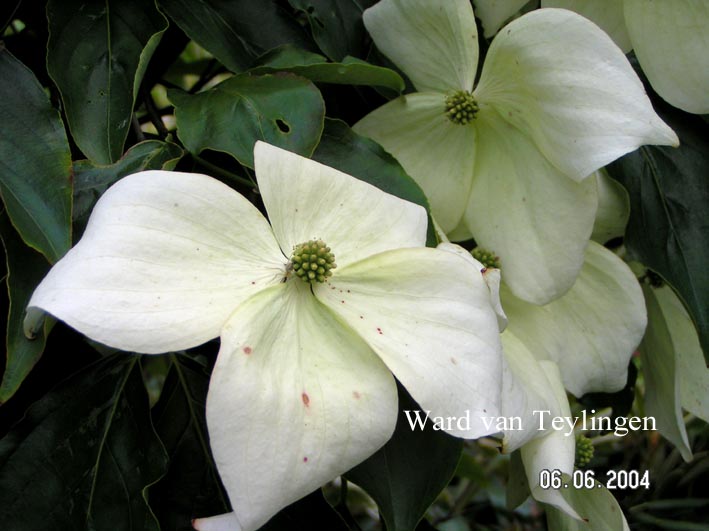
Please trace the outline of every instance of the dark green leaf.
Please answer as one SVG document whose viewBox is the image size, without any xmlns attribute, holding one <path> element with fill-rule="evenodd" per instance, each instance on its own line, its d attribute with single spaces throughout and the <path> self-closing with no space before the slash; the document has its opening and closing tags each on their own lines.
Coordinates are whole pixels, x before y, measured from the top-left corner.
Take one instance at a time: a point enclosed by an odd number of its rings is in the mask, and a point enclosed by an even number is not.
<svg viewBox="0 0 709 531">
<path fill-rule="evenodd" d="M 166 465 L 166 456 L 151 424 L 147 396 L 141 380 L 139 357 L 122 353 L 105 358 L 81 371 L 32 406 L 24 417 L 0 443 L 0 491 L 4 493 L 0 505 L 0 519 L 5 529 L 28 531 L 54 529 L 76 529 L 107 530 L 126 529 L 155 531 L 159 528 L 146 502 L 147 488 L 163 475 Z"/>
<path fill-rule="evenodd" d="M 508 475 L 506 489 L 506 505 L 509 510 L 514 510 L 524 502 L 531 494 L 522 459 L 520 450 L 516 450 L 510 456 L 510 461 L 508 469 Z"/>
<path fill-rule="evenodd" d="M 28 340 L 23 333 L 23 323 L 25 308 L 35 288 L 49 269 L 49 264 L 43 256 L 26 246 L 9 222 L 6 213 L 1 213 L 0 218 L 0 235 L 5 249 L 7 270 L 6 279 L 10 304 L 7 325 L 6 349 L 7 349 L 5 370 L 0 387 L 0 404 L 4 403 L 14 394 L 41 356 L 46 342 L 47 327 L 41 331 L 34 340 Z"/>
<path fill-rule="evenodd" d="M 205 407 L 209 378 L 207 371 L 197 363 L 184 355 L 171 355 L 172 364 L 163 388 L 160 399 L 153 409 L 155 428 L 170 458 L 167 474 L 151 489 L 151 507 L 158 518 L 162 531 L 174 531 L 189 529 L 192 518 L 217 515 L 230 511 L 229 504 L 218 477 L 209 446 L 206 426 Z"/>
<path fill-rule="evenodd" d="M 232 77 L 207 91 L 193 95 L 177 90 L 168 90 L 168 96 L 175 105 L 178 133 L 179 137 L 190 152 L 197 155 L 206 148 L 227 153 L 234 157 L 243 165 L 253 168 L 253 150 L 256 140 L 262 140 L 296 153 L 309 157 L 315 148 L 322 132 L 325 109 L 323 100 L 317 88 L 309 81 L 291 74 L 278 74 L 259 76 L 241 75 Z"/>
<path fill-rule="evenodd" d="M 339 61 L 347 56 L 364 57 L 367 50 L 366 43 L 367 35 L 362 19 L 362 14 L 365 9 L 375 4 L 377 0 L 288 0 L 291 5 L 305 14 L 310 25 L 314 38 L 322 51 L 332 60 Z"/>
<path fill-rule="evenodd" d="M 401 409 L 394 434 L 384 447 L 368 459 L 347 473 L 347 478 L 360 486 L 376 501 L 389 531 L 413 531 L 430 505 L 449 482 L 455 471 L 463 446 L 462 440 L 451 436 L 442 431 L 435 431 L 429 422 L 424 430 L 412 429 L 404 412 L 421 409 L 400 386 L 399 391 L 399 405 Z"/>
<path fill-rule="evenodd" d="M 155 140 L 148 140 L 135 145 L 128 150 L 116 163 L 108 166 L 98 166 L 87 160 L 74 162 L 74 207 L 73 216 L 74 220 L 85 220 L 93 208 L 94 204 L 107 188 L 124 176 L 144 170 L 170 169 L 174 166 L 174 162 L 183 155 L 182 149 L 174 143 Z"/>
<path fill-rule="evenodd" d="M 78 146 L 89 159 L 100 164 L 109 164 L 117 160 L 123 152 L 123 147 L 130 125 L 136 93 L 149 60 L 167 26 L 167 21 L 157 10 L 154 3 L 141 0 L 49 0 L 47 7 L 50 33 L 47 57 L 48 71 L 61 93 L 71 133 Z"/>
<path fill-rule="evenodd" d="M 697 327 L 705 358 L 709 359 L 709 272 L 709 218 L 705 213 L 709 202 L 709 127 L 700 118 L 660 105 L 656 107 L 659 114 L 678 134 L 681 142 L 680 148 L 645 146 L 609 165 L 609 174 L 627 188 L 630 198 L 631 212 L 626 234 L 626 244 L 630 258 L 639 261 L 660 275 L 674 287 L 685 304 Z"/>
<path fill-rule="evenodd" d="M 289 43 L 306 48 L 310 46 L 307 35 L 297 23 L 272 0 L 159 0 L 160 7 L 188 36 L 214 55 L 223 64 L 233 72 L 241 72 L 250 66 L 255 59 L 270 49 Z"/>
<path fill-rule="evenodd" d="M 320 529 L 330 531 L 348 531 L 348 527 L 342 519 L 328 503 L 324 498 L 321 490 L 317 490 L 304 498 L 283 509 L 258 531 L 283 531 Z"/>
<path fill-rule="evenodd" d="M 424 207 L 430 213 L 427 198 L 419 186 L 406 173 L 398 162 L 377 143 L 352 131 L 343 121 L 327 119 L 320 143 L 313 154 L 313 159 L 344 172 L 377 187 L 386 192 Z M 427 245 L 435 247 L 438 240 L 429 214 L 429 221 Z"/>
<path fill-rule="evenodd" d="M 71 247 L 71 158 L 66 135 L 58 113 L 51 105 L 42 88 L 32 73 L 0 45 L 0 153 L 0 192 L 11 221 L 27 244 L 41 252 L 53 263 L 57 260 Z"/>
<path fill-rule="evenodd" d="M 278 71 L 288 71 L 316 82 L 355 85 L 377 86 L 389 88 L 400 93 L 405 87 L 404 81 L 399 74 L 390 69 L 369 64 L 365 61 L 348 56 L 343 59 L 341 63 L 327 62 L 326 58 L 317 54 L 306 52 L 290 46 L 285 46 L 272 51 L 261 57 L 258 62 L 259 66 L 249 71 L 255 74 L 271 73 Z"/>
</svg>

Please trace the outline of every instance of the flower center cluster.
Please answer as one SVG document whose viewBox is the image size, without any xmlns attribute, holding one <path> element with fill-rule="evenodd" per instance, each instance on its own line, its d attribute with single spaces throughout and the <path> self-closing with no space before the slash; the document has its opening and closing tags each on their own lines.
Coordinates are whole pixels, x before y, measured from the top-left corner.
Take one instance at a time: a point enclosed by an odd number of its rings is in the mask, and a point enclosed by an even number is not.
<svg viewBox="0 0 709 531">
<path fill-rule="evenodd" d="M 479 109 L 478 105 L 472 94 L 466 91 L 456 91 L 446 97 L 445 102 L 446 107 L 445 112 L 447 117 L 454 123 L 460 125 L 465 125 L 472 122 Z"/>
<path fill-rule="evenodd" d="M 309 283 L 318 282 L 322 283 L 332 275 L 332 270 L 336 268 L 335 257 L 330 248 L 321 240 L 311 240 L 295 246 L 290 260 L 292 269 L 296 276 Z"/>
<path fill-rule="evenodd" d="M 590 462 L 594 455 L 594 448 L 591 440 L 583 434 L 579 434 L 576 438 L 575 465 L 577 469 L 585 466 Z"/>
<path fill-rule="evenodd" d="M 484 265 L 485 268 L 493 268 L 500 269 L 500 261 L 499 257 L 494 254 L 494 252 L 489 251 L 480 247 L 476 247 L 471 253 L 474 258 Z"/>
</svg>

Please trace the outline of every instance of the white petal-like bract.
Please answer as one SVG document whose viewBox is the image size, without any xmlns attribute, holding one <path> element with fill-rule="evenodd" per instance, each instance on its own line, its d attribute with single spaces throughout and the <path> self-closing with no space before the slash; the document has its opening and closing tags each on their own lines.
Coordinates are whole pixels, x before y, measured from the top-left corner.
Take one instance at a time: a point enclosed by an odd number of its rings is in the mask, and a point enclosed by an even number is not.
<svg viewBox="0 0 709 531">
<path fill-rule="evenodd" d="M 487 108 L 481 110 L 476 123 L 478 130 L 478 145 L 474 180 L 465 217 L 466 223 L 479 245 L 499 256 L 503 280 L 518 297 L 535 304 L 545 304 L 563 295 L 573 284 L 583 264 L 585 248 L 592 230 L 597 204 L 596 183 L 590 180 L 578 183 L 569 179 L 550 164 L 542 155 L 529 138 L 500 117 L 494 109 Z"/>
<path fill-rule="evenodd" d="M 624 16 L 624 0 L 541 0 L 541 7 L 545 7 L 561 8 L 573 11 L 592 21 L 608 34 L 624 53 L 628 53 L 633 48 L 626 28 Z"/>
<path fill-rule="evenodd" d="M 577 512 L 565 499 L 560 489 L 544 488 L 540 485 L 540 475 L 542 471 L 559 470 L 563 473 L 571 475 L 574 470 L 575 448 L 575 437 L 573 433 L 567 436 L 566 431 L 551 429 L 544 436 L 532 440 L 522 447 L 521 454 L 531 493 L 536 500 L 552 505 L 580 521 L 581 519 Z M 548 361 L 541 361 L 540 366 L 545 371 L 550 386 L 550 390 L 556 400 L 556 407 L 552 410 L 561 411 L 561 416 L 571 418 L 570 406 L 563 386 L 558 368 L 555 363 Z"/>
<path fill-rule="evenodd" d="M 709 2 L 702 0 L 675 0 L 668 2 L 641 0 L 623 0 L 627 29 L 640 64 L 655 91 L 670 104 L 688 112 L 698 114 L 709 114 L 709 28 Z"/>
<path fill-rule="evenodd" d="M 328 284 L 317 286 L 314 293 L 369 344 L 423 409 L 431 412 L 431 417 L 470 417 L 470 428 L 450 430 L 453 435 L 466 438 L 476 438 L 493 432 L 484 425 L 482 417 L 499 416 L 501 383 L 501 349 L 496 314 L 491 306 L 488 288 L 476 267 L 453 253 L 427 248 L 397 250 L 379 254 L 337 271 Z"/>
<path fill-rule="evenodd" d="M 243 531 L 254 531 L 281 509 L 356 465 L 375 452 L 390 438 L 396 424 L 398 398 L 394 379 L 369 346 L 312 295 L 309 286 L 297 279 L 262 291 L 238 307 L 224 328 L 220 352 L 212 375 L 207 402 L 207 418 L 211 446 L 221 478 L 228 492 L 233 509 Z"/>
<path fill-rule="evenodd" d="M 582 180 L 594 171 L 644 144 L 679 145 L 678 137 L 655 113 L 640 81 L 623 53 L 603 31 L 590 21 L 568 10 L 547 8 L 533 11 L 507 25 L 495 38 L 486 57 L 480 81 L 475 91 L 479 103 L 493 105 L 503 118 L 529 135 L 546 158 L 560 171 L 575 180 Z"/>
<path fill-rule="evenodd" d="M 162 171 L 144 171 L 124 178 L 107 190 L 95 206 L 81 241 L 56 264 L 35 291 L 29 303 L 29 320 L 39 308 L 55 316 L 94 340 L 122 350 L 146 353 L 160 353 L 193 347 L 218 336 L 222 326 L 239 303 L 255 292 L 280 281 L 285 271 L 286 259 L 280 251 L 269 225 L 257 209 L 241 195 L 218 181 L 203 175 Z"/>
<path fill-rule="evenodd" d="M 505 22 L 521 9 L 524 5 L 528 3 L 528 0 L 473 0 L 476 16 L 481 20 L 484 31 L 484 37 L 489 38 L 495 35 Z"/>
<path fill-rule="evenodd" d="M 382 0 L 364 12 L 363 21 L 379 50 L 392 60 L 411 80 L 418 91 L 439 91 L 472 90 L 478 59 L 477 27 L 469 0 Z M 396 27 L 392 27 L 392 21 L 396 21 Z"/>
<path fill-rule="evenodd" d="M 376 253 L 401 247 L 418 247 L 426 245 L 427 216 L 424 208 L 389 194 L 369 184 L 317 162 L 262 142 L 257 142 L 254 153 L 256 173 L 260 191 L 275 234 L 284 254 L 290 258 L 294 246 L 312 240 L 322 239 L 331 248 L 339 268 Z"/>
<path fill-rule="evenodd" d="M 627 379 L 627 368 L 631 356 L 643 337 L 647 321 L 647 317 L 641 289 L 635 277 L 626 264 L 610 251 L 594 242 L 590 242 L 583 267 L 575 284 L 564 296 L 544 306 L 535 306 L 516 298 L 502 286 L 502 302 L 509 319 L 508 329 L 528 347 L 538 359 L 551 359 L 559 365 L 566 389 L 578 396 L 591 392 L 614 392 L 623 388 Z"/>
<path fill-rule="evenodd" d="M 366 116 L 354 126 L 354 131 L 371 138 L 380 144 L 400 162 L 406 171 L 423 189 L 439 224 L 446 233 L 450 232 L 460 223 L 467 205 L 473 174 L 475 151 L 475 127 L 454 124 L 445 115 L 445 98 L 443 94 L 430 92 L 406 95 L 389 102 Z"/>
</svg>

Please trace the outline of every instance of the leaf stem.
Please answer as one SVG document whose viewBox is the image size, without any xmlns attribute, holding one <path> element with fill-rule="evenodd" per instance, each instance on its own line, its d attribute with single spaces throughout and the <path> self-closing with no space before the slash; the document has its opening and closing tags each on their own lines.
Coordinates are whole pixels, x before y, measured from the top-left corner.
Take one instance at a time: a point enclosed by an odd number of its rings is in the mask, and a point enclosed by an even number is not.
<svg viewBox="0 0 709 531">
<path fill-rule="evenodd" d="M 144 88 L 141 89 L 142 94 L 142 98 L 149 118 L 151 122 L 155 127 L 161 139 L 165 139 L 169 133 L 163 122 L 161 117 L 155 106 L 152 96 L 148 90 Z"/>
<path fill-rule="evenodd" d="M 256 184 L 249 179 L 243 177 L 222 168 L 197 155 L 192 155 L 194 161 L 216 175 L 218 175 L 229 180 L 253 189 L 257 192 Z"/>
</svg>

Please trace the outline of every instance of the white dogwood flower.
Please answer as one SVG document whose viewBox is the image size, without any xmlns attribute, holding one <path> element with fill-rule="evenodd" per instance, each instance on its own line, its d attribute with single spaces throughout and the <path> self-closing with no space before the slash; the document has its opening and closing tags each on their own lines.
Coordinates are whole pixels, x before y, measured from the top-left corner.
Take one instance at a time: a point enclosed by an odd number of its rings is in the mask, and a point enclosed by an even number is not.
<svg viewBox="0 0 709 531">
<path fill-rule="evenodd" d="M 501 299 L 510 323 L 502 336 L 504 355 L 503 388 L 503 417 L 519 416 L 527 431 L 506 431 L 503 441 L 503 452 L 511 452 L 520 448 L 531 492 L 535 499 L 553 505 L 573 517 L 579 518 L 578 509 L 569 504 L 560 490 L 544 489 L 539 484 L 541 469 L 558 469 L 570 476 L 574 471 L 575 437 L 557 430 L 539 431 L 540 414 L 534 411 L 551 411 L 547 417 L 571 417 L 564 389 L 578 397 L 591 392 L 617 392 L 625 386 L 630 358 L 642 339 L 647 323 L 647 316 L 641 288 L 630 268 L 613 253 L 595 242 L 590 242 L 583 267 L 575 283 L 565 295 L 545 306 L 537 306 L 518 299 L 503 285 Z"/>
<path fill-rule="evenodd" d="M 706 51 L 709 47 L 709 2 L 693 0 L 675 0 L 671 2 L 661 2 L 649 0 L 542 0 L 542 7 L 559 7 L 574 11 L 593 21 L 609 34 L 625 53 L 633 49 L 643 70 L 655 91 L 670 104 L 688 112 L 698 114 L 709 114 L 709 55 Z"/>
<path fill-rule="evenodd" d="M 559 490 L 542 488 L 539 483 L 541 470 L 557 470 L 570 475 L 574 472 L 575 437 L 567 435 L 568 431 L 550 429 L 549 419 L 553 417 L 570 417 L 567 391 L 578 397 L 590 392 L 617 392 L 625 386 L 630 359 L 643 337 L 648 320 L 641 287 L 629 267 L 612 252 L 592 241 L 587 249 L 583 266 L 574 285 L 564 296 L 544 306 L 531 304 L 514 296 L 504 282 L 490 282 L 489 277 L 496 278 L 495 270 L 485 270 L 493 301 L 502 301 L 498 314 L 504 314 L 507 326 L 502 334 L 503 354 L 502 419 L 521 419 L 521 427 L 509 425 L 503 430 L 502 451 L 508 453 L 520 449 L 531 493 L 537 500 L 554 506 L 575 518 L 579 518 L 578 510 L 567 501 Z M 444 250 L 457 252 L 477 267 L 482 266 L 460 247 L 446 243 L 438 246 Z M 547 412 L 544 429 L 540 429 L 540 411 Z"/>
<path fill-rule="evenodd" d="M 378 48 L 403 70 L 418 91 L 398 98 L 365 116 L 354 129 L 374 139 L 394 155 L 427 194 L 436 220 L 453 241 L 474 236 L 478 244 L 499 254 L 504 280 L 517 297 L 542 305 L 564 294 L 572 285 L 583 264 L 585 247 L 591 234 L 597 206 L 596 180 L 586 178 L 599 168 L 644 144 L 678 144 L 676 134 L 655 114 L 641 84 L 621 50 L 597 26 L 575 13 L 559 9 L 540 9 L 524 15 L 503 28 L 489 48 L 477 86 L 473 89 L 478 60 L 478 38 L 473 11 L 468 0 L 383 0 L 364 12 L 364 22 Z"/>
<path fill-rule="evenodd" d="M 423 409 L 440 416 L 460 416 L 470 410 L 471 430 L 450 433 L 472 439 L 489 433 L 480 417 L 500 413 L 501 349 L 496 317 L 483 276 L 467 261 L 450 253 L 425 247 L 427 218 L 425 210 L 336 170 L 259 141 L 255 148 L 255 170 L 270 224 L 249 201 L 225 185 L 205 175 L 150 170 L 125 177 L 107 191 L 97 203 L 81 241 L 53 267 L 31 298 L 26 325 L 32 330 L 45 310 L 96 341 L 124 350 L 153 354 L 192 347 L 220 335 L 221 346 L 211 379 L 207 403 L 208 437 L 234 512 L 196 522 L 199 529 L 255 530 L 282 508 L 361 462 L 384 444 L 394 431 L 398 408 L 394 374 Z"/>
</svg>

